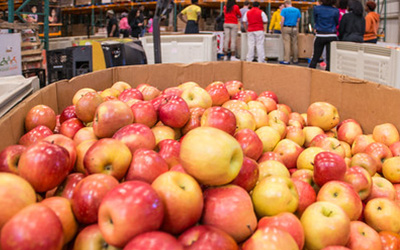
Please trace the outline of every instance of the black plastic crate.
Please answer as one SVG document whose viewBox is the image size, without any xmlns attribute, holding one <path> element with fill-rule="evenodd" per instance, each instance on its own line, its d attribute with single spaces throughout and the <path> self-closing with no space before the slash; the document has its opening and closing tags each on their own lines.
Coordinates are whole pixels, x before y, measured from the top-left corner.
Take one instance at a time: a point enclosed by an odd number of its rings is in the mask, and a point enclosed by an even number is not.
<svg viewBox="0 0 400 250">
<path fill-rule="evenodd" d="M 68 66 L 71 70 L 71 77 L 73 77 L 91 72 L 92 72 L 93 67 L 92 58 L 92 46 L 76 46 L 78 47 L 73 47 L 67 48 L 68 60 Z"/>
</svg>

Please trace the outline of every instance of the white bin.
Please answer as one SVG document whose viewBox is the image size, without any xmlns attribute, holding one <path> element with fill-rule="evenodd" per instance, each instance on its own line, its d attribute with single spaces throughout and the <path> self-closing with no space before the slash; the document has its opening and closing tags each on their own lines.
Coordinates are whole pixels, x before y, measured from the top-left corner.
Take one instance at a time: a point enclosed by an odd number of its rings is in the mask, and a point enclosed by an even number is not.
<svg viewBox="0 0 400 250">
<path fill-rule="evenodd" d="M 188 63 L 212 61 L 217 61 L 217 40 L 215 35 L 211 34 L 201 34 L 197 35 L 161 35 L 161 41 L 162 63 Z M 153 36 L 146 36 L 139 39 L 142 41 L 143 47 L 146 53 L 148 64 L 154 64 L 154 55 Z"/>
<path fill-rule="evenodd" d="M 331 72 L 339 73 L 358 78 L 395 87 L 400 89 L 400 50 L 398 49 L 379 45 L 363 43 L 339 42 L 331 42 Z"/>
<path fill-rule="evenodd" d="M 280 61 L 284 60 L 283 59 L 284 53 L 283 42 L 281 34 L 267 34 L 266 32 L 265 36 L 265 40 L 264 44 L 265 54 L 266 58 L 276 58 Z M 240 34 L 241 38 L 241 42 L 240 59 L 242 60 L 246 60 L 248 48 L 247 37 L 247 33 L 242 33 Z"/>
</svg>

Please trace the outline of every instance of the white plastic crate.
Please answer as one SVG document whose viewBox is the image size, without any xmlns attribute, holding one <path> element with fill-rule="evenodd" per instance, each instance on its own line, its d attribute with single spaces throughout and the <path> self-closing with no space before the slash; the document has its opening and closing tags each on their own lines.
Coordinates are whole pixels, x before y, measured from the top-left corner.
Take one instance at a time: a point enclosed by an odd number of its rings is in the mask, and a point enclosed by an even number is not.
<svg viewBox="0 0 400 250">
<path fill-rule="evenodd" d="M 333 42 L 331 45 L 331 71 L 337 73 L 343 74 L 354 77 L 399 88 L 400 88 L 400 50 L 398 49 L 374 44 L 342 42 Z"/>
<path fill-rule="evenodd" d="M 266 58 L 276 58 L 281 61 L 283 60 L 284 51 L 283 44 L 282 36 L 279 34 L 267 34 L 266 32 L 265 36 L 264 49 Z M 246 60 L 248 48 L 247 37 L 247 33 L 240 33 L 241 41 L 241 45 L 240 56 L 241 60 Z"/>
<path fill-rule="evenodd" d="M 187 35 L 177 35 L 161 35 L 161 41 L 162 63 L 188 63 L 212 61 L 217 61 L 217 40 L 215 35 L 211 34 Z M 154 55 L 153 36 L 146 36 L 139 39 L 142 41 L 143 47 L 146 53 L 148 64 L 154 64 Z"/>
</svg>

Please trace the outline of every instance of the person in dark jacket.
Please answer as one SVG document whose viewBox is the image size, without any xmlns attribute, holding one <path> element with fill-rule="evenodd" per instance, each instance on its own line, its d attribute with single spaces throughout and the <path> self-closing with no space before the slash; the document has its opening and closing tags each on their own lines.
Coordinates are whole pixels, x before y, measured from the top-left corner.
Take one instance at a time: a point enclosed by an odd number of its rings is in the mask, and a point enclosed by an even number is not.
<svg viewBox="0 0 400 250">
<path fill-rule="evenodd" d="M 311 68 L 316 68 L 317 63 L 323 52 L 324 48 L 326 48 L 326 70 L 329 71 L 330 67 L 330 43 L 337 40 L 336 26 L 338 25 L 339 21 L 339 10 L 333 6 L 336 1 L 334 0 L 322 0 L 322 5 L 316 6 L 314 8 L 314 14 L 315 26 L 316 38 L 314 42 L 314 48 L 313 57 L 309 66 Z"/>
<path fill-rule="evenodd" d="M 354 0 L 349 3 L 349 12 L 344 15 L 340 23 L 339 28 L 339 38 L 341 41 L 360 42 L 360 43 L 364 41 L 363 37 L 365 32 L 365 20 L 363 16 L 363 6 L 358 0 Z"/>
<path fill-rule="evenodd" d="M 142 31 L 143 25 L 143 23 L 140 17 L 140 10 L 138 9 L 136 9 L 134 13 L 135 13 L 135 16 L 131 19 L 129 24 L 131 28 L 131 36 L 135 38 L 139 38 L 140 35 Z"/>
</svg>

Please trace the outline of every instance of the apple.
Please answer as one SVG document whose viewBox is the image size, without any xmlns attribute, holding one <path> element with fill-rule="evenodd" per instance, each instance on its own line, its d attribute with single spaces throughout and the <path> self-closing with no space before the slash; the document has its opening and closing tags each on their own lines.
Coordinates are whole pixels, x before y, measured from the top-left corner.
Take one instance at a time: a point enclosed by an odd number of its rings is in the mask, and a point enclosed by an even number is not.
<svg viewBox="0 0 400 250">
<path fill-rule="evenodd" d="M 303 128 L 303 129 L 305 136 L 305 141 L 304 145 L 305 147 L 309 147 L 311 142 L 317 135 L 324 134 L 324 132 L 321 128 L 314 126 L 307 126 Z"/>
<path fill-rule="evenodd" d="M 235 80 L 233 80 L 231 81 L 225 82 L 225 86 L 228 91 L 228 92 L 231 98 L 233 96 L 240 91 L 243 90 L 243 83 L 239 81 Z"/>
<path fill-rule="evenodd" d="M 297 159 L 296 165 L 298 169 L 308 169 L 313 171 L 314 169 L 314 160 L 316 155 L 322 152 L 325 152 L 325 150 L 321 148 L 317 147 L 308 147 L 300 153 Z"/>
<path fill-rule="evenodd" d="M 75 145 L 78 145 L 84 141 L 89 140 L 95 140 L 99 139 L 95 136 L 94 132 L 93 127 L 85 127 L 78 130 L 73 138 L 73 140 L 75 143 Z"/>
<path fill-rule="evenodd" d="M 151 231 L 153 232 L 148 232 L 140 234 L 134 237 L 124 248 L 126 250 L 139 250 L 143 249 L 152 250 L 184 250 L 183 246 L 176 238 L 169 234 L 164 232 L 158 231 Z"/>
<path fill-rule="evenodd" d="M 24 179 L 17 175 L 9 173 L 4 172 L 0 172 L 0 204 L 2 204 L 2 208 L 0 211 L 0 231 L 6 222 L 10 219 L 21 210 L 26 207 L 36 202 L 36 195 L 35 191 L 31 185 Z"/>
<path fill-rule="evenodd" d="M 389 146 L 389 147 L 391 151 L 393 156 L 400 156 L 400 142 L 394 142 L 394 143 Z"/>
<path fill-rule="evenodd" d="M 316 155 L 314 159 L 314 180 L 317 185 L 321 187 L 326 183 L 333 180 L 343 181 L 347 169 L 346 164 L 343 158 L 336 154 L 331 152 L 321 152 Z"/>
<path fill-rule="evenodd" d="M 352 221 L 350 224 L 350 237 L 348 243 L 345 245 L 351 249 L 363 250 L 376 249 L 382 249 L 382 246 L 380 237 L 378 233 L 373 229 L 369 226 L 363 222 L 359 221 Z"/>
<path fill-rule="evenodd" d="M 122 93 L 125 90 L 133 88 L 126 82 L 124 81 L 118 81 L 114 83 L 111 88 L 115 88 L 116 89 L 120 92 Z"/>
<path fill-rule="evenodd" d="M 357 220 L 361 216 L 363 207 L 360 197 L 358 195 L 350 185 L 344 182 L 340 181 L 329 181 L 322 186 L 318 193 L 317 197 L 317 201 L 323 201 L 330 202 L 339 206 L 343 209 L 351 221 Z"/>
<path fill-rule="evenodd" d="M 84 161 L 85 156 L 87 152 L 92 145 L 98 141 L 99 140 L 94 139 L 92 140 L 88 140 L 84 141 L 78 145 L 76 147 L 76 159 L 75 170 L 80 173 L 87 175 L 88 173 L 87 169 L 85 168 Z"/>
<path fill-rule="evenodd" d="M 79 89 L 74 95 L 72 101 L 73 105 L 76 105 L 77 103 L 80 99 L 81 98 L 86 94 L 90 92 L 95 92 L 97 93 L 94 89 L 90 88 L 81 88 L 83 89 Z"/>
<path fill-rule="evenodd" d="M 264 227 L 266 228 L 258 229 L 243 245 L 243 250 L 279 250 L 283 249 L 288 250 L 299 250 L 298 246 L 296 242 L 290 234 L 280 229 L 273 227 Z"/>
<path fill-rule="evenodd" d="M 118 250 L 119 248 L 114 247 L 110 245 L 106 242 L 101 234 L 98 224 L 93 224 L 88 226 L 87 226 L 81 231 L 80 231 L 75 240 L 73 248 L 75 250 L 100 249 L 105 250 Z"/>
<path fill-rule="evenodd" d="M 370 144 L 374 142 L 376 142 L 375 141 L 372 136 L 373 135 L 360 135 L 356 137 L 352 145 L 352 154 L 355 155 L 355 154 L 364 152 L 366 147 Z"/>
<path fill-rule="evenodd" d="M 289 126 L 293 126 L 297 125 L 300 128 L 305 128 L 303 127 L 307 124 L 306 123 L 304 119 L 301 115 L 300 113 L 296 112 L 291 112 L 289 115 L 289 119 L 288 124 Z"/>
<path fill-rule="evenodd" d="M 25 134 L 20 138 L 18 143 L 21 145 L 26 146 L 26 147 L 31 145 L 50 135 L 54 134 L 53 133 L 49 128 L 43 125 L 39 125 Z"/>
<path fill-rule="evenodd" d="M 364 210 L 364 214 L 365 222 L 374 229 L 379 232 L 382 231 L 388 231 L 396 233 L 400 232 L 400 206 L 393 201 L 386 198 L 376 198 L 368 201 Z"/>
<path fill-rule="evenodd" d="M 164 219 L 161 228 L 164 231 L 176 235 L 181 233 L 198 222 L 202 214 L 203 208 L 203 195 L 200 186 L 194 178 L 187 174 L 175 171 L 168 171 L 158 176 L 151 184 L 153 188 L 157 193 L 161 199 L 164 205 Z"/>
<path fill-rule="evenodd" d="M 237 120 L 234 113 L 227 109 L 222 107 L 213 107 L 206 109 L 201 117 L 201 126 L 204 127 L 212 127 L 223 130 L 224 131 L 232 135 L 234 135 L 235 132 L 237 127 Z"/>
<path fill-rule="evenodd" d="M 396 233 L 395 233 L 388 231 L 382 231 L 378 234 L 381 240 L 382 250 L 396 250 L 400 248 L 400 236 Z"/>
<path fill-rule="evenodd" d="M 131 108 L 133 115 L 135 123 L 140 123 L 146 125 L 146 126 L 151 127 L 155 125 L 157 121 L 157 115 L 156 111 L 154 107 L 151 102 L 145 101 L 141 101 L 143 102 L 137 102 L 132 105 Z"/>
<path fill-rule="evenodd" d="M 258 136 L 262 142 L 263 144 L 263 153 L 272 151 L 281 139 L 281 136 L 276 130 L 269 126 L 265 126 L 260 128 L 255 131 Z"/>
<path fill-rule="evenodd" d="M 113 176 L 118 180 L 120 180 L 124 177 L 127 172 L 132 159 L 132 155 L 129 148 L 122 142 L 118 140 L 109 138 L 104 138 L 95 142 L 87 151 L 84 157 L 84 164 L 85 168 L 89 174 L 97 173 L 101 173 Z"/>
<path fill-rule="evenodd" d="M 71 105 L 67 107 L 61 112 L 59 119 L 60 123 L 61 124 L 65 122 L 65 121 L 70 119 L 73 118 L 77 118 L 75 110 L 75 105 Z"/>
<path fill-rule="evenodd" d="M 373 200 L 371 199 L 378 198 L 387 198 L 394 201 L 396 196 L 396 191 L 392 183 L 383 177 L 373 176 L 372 179 L 372 189 L 370 194 L 367 198 L 366 201 Z"/>
<path fill-rule="evenodd" d="M 274 152 L 265 152 L 265 154 L 264 152 L 258 160 L 258 163 L 262 163 L 263 161 L 272 160 L 278 161 L 283 164 L 283 161 L 280 155 Z"/>
<path fill-rule="evenodd" d="M 377 168 L 377 163 L 375 159 L 373 157 L 366 153 L 357 153 L 351 158 L 350 167 L 357 166 L 359 166 L 365 169 L 371 176 L 375 175 Z"/>
<path fill-rule="evenodd" d="M 315 188 L 315 185 L 313 177 L 313 171 L 308 169 L 299 169 L 292 173 L 291 177 L 292 179 L 296 179 L 301 180 L 309 184 Z"/>
<path fill-rule="evenodd" d="M 126 103 L 127 102 L 132 99 L 135 99 L 143 101 L 144 99 L 142 93 L 138 90 L 133 88 L 129 88 L 122 91 L 118 97 L 118 101 L 119 100 Z"/>
<path fill-rule="evenodd" d="M 68 137 L 72 139 L 75 135 L 80 129 L 85 127 L 81 121 L 77 118 L 73 118 L 69 119 L 61 124 L 60 131 L 61 134 Z"/>
<path fill-rule="evenodd" d="M 41 203 L 51 209 L 57 216 L 62 224 L 64 244 L 70 242 L 75 236 L 78 230 L 78 224 L 74 216 L 72 209 L 71 202 L 67 198 L 59 197 L 51 197 L 43 200 Z"/>
<path fill-rule="evenodd" d="M 47 127 L 51 130 L 53 131 L 56 125 L 56 115 L 53 109 L 45 105 L 36 105 L 29 110 L 25 118 L 25 128 L 27 132 L 28 132 L 36 127 L 40 125 L 43 125 Z"/>
<path fill-rule="evenodd" d="M 152 128 L 151 129 L 154 135 L 156 141 L 156 145 L 160 144 L 158 143 L 160 142 L 167 139 L 173 139 L 171 140 L 177 139 L 177 136 L 175 132 L 171 127 L 167 126 L 156 126 Z"/>
<path fill-rule="evenodd" d="M 169 169 L 168 165 L 162 157 L 156 152 L 152 150 L 144 149 L 140 149 L 136 150 L 134 154 L 125 178 L 127 180 L 140 180 L 151 184 L 155 179 L 163 173 L 167 172 Z"/>
<path fill-rule="evenodd" d="M 68 151 L 64 148 L 58 145 L 49 142 L 41 141 L 28 147 L 22 154 L 18 163 L 19 174 L 30 183 L 37 192 L 45 192 L 58 186 L 68 174 L 70 170 L 70 159 Z"/>
<path fill-rule="evenodd" d="M 284 164 L 278 161 L 274 160 L 269 160 L 259 163 L 259 176 L 258 181 L 260 181 L 265 178 L 271 176 L 275 176 L 290 177 L 290 173 L 289 171 Z"/>
<path fill-rule="evenodd" d="M 286 124 L 287 124 L 289 120 L 289 115 L 284 112 L 280 110 L 276 109 L 278 110 L 274 110 L 268 113 L 268 115 L 270 123 L 273 121 L 279 120 Z"/>
<path fill-rule="evenodd" d="M 255 230 L 257 226 L 257 220 L 251 200 L 250 196 L 247 191 L 240 187 L 235 185 L 227 185 L 222 187 L 210 188 L 204 191 L 204 209 L 202 219 L 202 224 L 207 225 L 214 226 L 224 231 L 234 238 L 236 242 L 241 242 L 247 239 Z M 231 220 L 234 216 L 235 220 Z"/>
<path fill-rule="evenodd" d="M 186 171 L 202 184 L 207 185 L 223 185 L 229 183 L 236 178 L 243 163 L 243 153 L 240 144 L 236 141 L 234 137 L 223 131 L 212 127 L 200 127 L 190 131 L 183 139 L 181 143 L 180 159 L 182 165 Z"/>
<path fill-rule="evenodd" d="M 102 103 L 104 102 L 104 100 L 101 96 L 101 95 L 96 92 L 90 92 L 88 93 L 87 93 L 79 99 L 75 105 L 75 111 L 77 116 L 81 121 L 86 123 L 91 122 L 93 121 L 97 107 Z"/>
<path fill-rule="evenodd" d="M 263 152 L 263 144 L 261 140 L 258 136 L 253 130 L 245 128 L 245 129 L 238 130 L 235 135 L 235 139 L 238 141 L 241 146 L 242 149 L 245 156 L 250 158 L 256 161 L 257 160 L 259 159 Z"/>
<path fill-rule="evenodd" d="M 399 175 L 400 169 L 400 157 L 398 156 L 387 159 L 386 162 L 385 160 L 382 166 L 382 172 L 385 178 L 391 182 L 392 183 L 400 183 L 400 173 Z"/>
<path fill-rule="evenodd" d="M 54 194 L 54 196 L 59 196 L 69 199 L 67 200 L 71 200 L 76 187 L 79 182 L 85 177 L 84 174 L 80 173 L 71 173 L 73 174 L 69 174 L 64 180 L 57 188 Z"/>
<path fill-rule="evenodd" d="M 161 91 L 155 87 L 144 83 L 145 84 L 140 84 L 135 88 L 137 89 L 141 92 L 145 101 L 148 101 L 153 99 L 161 94 Z"/>
<path fill-rule="evenodd" d="M 9 220 L 3 227 L 1 231 L 1 249 L 6 250 L 19 248 L 22 249 L 61 249 L 63 245 L 63 230 L 62 225 L 58 217 L 51 209 L 44 205 L 40 204 L 32 204 L 23 209 Z"/>
<path fill-rule="evenodd" d="M 213 106 L 220 106 L 227 101 L 230 100 L 230 96 L 228 91 L 223 82 L 213 82 L 205 88 L 205 89 L 211 97 Z"/>
<path fill-rule="evenodd" d="M 336 245 L 344 246 L 348 242 L 350 235 L 350 220 L 342 208 L 337 205 L 330 202 L 319 201 L 312 204 L 306 209 L 301 217 L 301 221 L 305 234 L 305 248 L 310 250 L 315 249 L 323 249 L 324 247 Z"/>
<path fill-rule="evenodd" d="M 79 222 L 85 224 L 90 224 L 94 223 L 98 221 L 98 213 L 100 204 L 105 195 L 113 188 L 119 184 L 117 180 L 113 177 L 108 175 L 102 174 L 93 174 L 86 177 L 79 181 L 74 190 L 71 201 L 74 214 Z"/>
<path fill-rule="evenodd" d="M 184 126 L 190 118 L 190 111 L 188 105 L 183 98 L 176 96 L 167 96 L 161 104 L 158 111 L 159 118 L 164 124 L 173 128 L 180 128 Z"/>
<path fill-rule="evenodd" d="M 269 119 L 266 111 L 260 108 L 249 108 L 249 111 L 253 116 L 256 123 L 256 129 L 261 127 L 269 125 Z M 254 102 L 256 101 L 252 101 L 250 102 Z"/>
<path fill-rule="evenodd" d="M 297 160 L 300 154 L 303 150 L 303 148 L 296 143 L 291 140 L 287 139 L 282 139 L 284 140 L 279 141 L 277 145 L 275 147 L 273 151 L 281 156 L 285 166 L 289 169 L 291 168 L 295 168 L 297 163 Z"/>
<path fill-rule="evenodd" d="M 335 106 L 331 105 L 330 103 L 324 102 L 315 102 L 308 107 L 307 112 L 307 124 L 311 126 L 315 126 L 319 127 L 325 131 L 327 131 L 333 128 L 338 124 L 340 120 L 338 112 Z"/>
<path fill-rule="evenodd" d="M 212 99 L 210 95 L 209 95 L 207 91 L 200 87 L 191 87 L 193 88 L 188 88 L 183 91 L 181 96 L 183 99 L 187 104 L 189 108 L 200 107 L 206 109 L 212 106 Z"/>
<path fill-rule="evenodd" d="M 230 100 L 226 102 L 221 106 L 224 108 L 231 110 L 231 111 L 235 109 L 243 109 L 248 110 L 249 108 L 247 104 L 247 103 L 244 102 L 239 100 Z"/>
<path fill-rule="evenodd" d="M 290 234 L 296 242 L 299 248 L 299 249 L 303 249 L 304 243 L 304 231 L 301 223 L 299 219 L 294 215 L 290 213 L 285 212 L 271 217 L 265 217 L 261 218 L 258 224 L 258 230 L 261 230 L 268 227 L 272 227 L 286 232 Z"/>
<path fill-rule="evenodd" d="M 393 124 L 389 123 L 386 123 L 375 126 L 373 130 L 373 139 L 377 142 L 383 143 L 384 144 L 388 147 L 394 143 L 399 141 L 399 133 L 397 129 Z"/>
<path fill-rule="evenodd" d="M 296 143 L 301 147 L 304 145 L 305 141 L 305 134 L 302 128 L 293 126 L 288 126 L 286 131 L 286 135 L 285 138 L 291 140 Z"/>
<path fill-rule="evenodd" d="M 116 100 L 119 96 L 121 93 L 120 91 L 114 88 L 107 88 L 102 91 L 101 90 L 100 96 L 105 100 Z"/>
<path fill-rule="evenodd" d="M 363 134 L 362 128 L 361 127 L 359 123 L 351 119 L 349 119 L 341 122 L 337 129 L 338 129 L 337 134 L 338 138 L 340 141 L 344 141 L 351 145 L 352 145 L 356 137 Z"/>
<path fill-rule="evenodd" d="M 142 233 L 159 229 L 163 222 L 164 212 L 162 201 L 155 190 L 147 183 L 140 181 L 128 181 L 120 184 L 108 192 L 101 202 L 98 214 L 99 218 L 98 224 L 102 235 L 108 244 L 118 247 L 123 247 L 134 237 Z"/>
<path fill-rule="evenodd" d="M 133 123 L 135 124 L 130 124 L 123 127 L 116 132 L 115 133 L 112 138 L 120 141 L 124 143 L 129 149 L 132 155 L 134 154 L 136 150 L 141 149 L 154 149 L 156 145 L 156 140 L 154 135 L 150 128 L 145 125 L 137 123 Z"/>
<path fill-rule="evenodd" d="M 300 179 L 294 178 L 291 179 L 296 187 L 299 197 L 299 204 L 297 209 L 295 213 L 300 218 L 303 213 L 307 207 L 316 202 L 316 193 L 312 186 L 308 183 Z"/>
<path fill-rule="evenodd" d="M 206 225 L 200 225 L 191 228 L 187 230 L 179 236 L 178 240 L 181 242 L 186 250 L 223 250 L 227 249 L 234 250 L 238 250 L 239 248 L 237 244 L 233 238 L 228 234 L 222 230 L 212 226 Z"/>
<path fill-rule="evenodd" d="M 0 153 L 0 172 L 6 172 L 13 173 L 18 175 L 19 172 L 18 167 L 18 163 L 20 159 L 21 155 L 26 149 L 26 147 L 22 145 L 11 145 L 3 149 Z"/>
<path fill-rule="evenodd" d="M 279 102 L 277 95 L 274 92 L 270 91 L 265 91 L 261 93 L 260 93 L 259 97 L 265 97 L 273 99 L 276 103 L 280 103 Z"/>
<path fill-rule="evenodd" d="M 322 249 L 323 250 L 352 250 L 348 248 L 343 246 L 329 246 Z"/>
<path fill-rule="evenodd" d="M 287 177 L 275 176 L 270 176 L 259 181 L 253 190 L 252 196 L 252 200 L 258 217 L 269 216 L 273 216 L 278 214 L 282 212 L 289 212 L 293 213 L 297 210 L 299 199 L 298 194 L 296 188 L 291 179 Z"/>
<path fill-rule="evenodd" d="M 345 155 L 344 157 L 350 160 L 351 160 L 352 155 L 351 151 L 351 147 L 347 142 L 341 141 L 340 140 L 340 145 L 341 145 L 344 151 L 344 155 Z"/>
<path fill-rule="evenodd" d="M 161 141 L 158 145 L 159 150 L 158 153 L 160 157 L 164 159 L 164 161 L 168 164 L 168 168 L 170 169 L 174 166 L 180 164 L 180 160 L 179 157 L 181 144 L 177 141 L 169 139 L 168 139 Z"/>
<path fill-rule="evenodd" d="M 197 82 L 187 81 L 189 82 L 185 82 L 179 85 L 178 84 L 178 88 L 179 88 L 183 91 L 189 88 L 196 87 L 200 87 L 199 84 L 195 83 Z"/>
<path fill-rule="evenodd" d="M 257 99 L 257 95 L 254 91 L 248 90 L 243 90 L 234 94 L 231 98 L 233 100 L 239 100 L 243 101 L 247 103 L 250 101 L 253 101 Z"/>
<path fill-rule="evenodd" d="M 327 151 L 338 154 L 340 157 L 344 158 L 345 156 L 345 150 L 340 141 L 335 138 L 330 137 L 326 137 L 319 140 L 317 140 L 313 146 L 319 147 Z M 311 144 L 313 144 L 312 141 Z"/>
<path fill-rule="evenodd" d="M 75 166 L 76 160 L 77 155 L 76 146 L 75 142 L 71 139 L 63 135 L 59 134 L 55 134 L 46 137 L 41 141 L 46 141 L 52 143 L 50 144 L 55 144 L 60 146 L 64 148 L 68 151 L 69 155 L 69 159 L 70 163 L 69 171 L 73 170 L 74 166 Z"/>
<path fill-rule="evenodd" d="M 389 147 L 382 143 L 378 142 L 374 142 L 370 144 L 365 148 L 364 152 L 368 154 L 374 158 L 377 164 L 377 166 L 376 170 L 378 173 L 382 173 L 382 163 L 393 156 Z"/>
<path fill-rule="evenodd" d="M 256 100 L 262 103 L 263 103 L 266 108 L 267 113 L 271 112 L 272 111 L 277 109 L 277 103 L 271 98 L 266 97 L 262 96 L 259 96 Z"/>
<path fill-rule="evenodd" d="M 170 95 L 181 96 L 181 95 L 183 91 L 181 88 L 177 87 L 171 87 L 167 88 L 162 91 L 162 95 L 168 95 L 166 96 Z"/>
<path fill-rule="evenodd" d="M 244 157 L 243 162 L 243 164 L 238 175 L 238 176 L 230 183 L 241 187 L 244 189 L 248 192 L 250 192 L 255 186 L 259 178 L 259 170 L 257 162 L 250 158 L 246 157 Z"/>
<path fill-rule="evenodd" d="M 168 171 L 175 171 L 183 173 L 184 173 L 188 174 L 187 173 L 182 166 L 182 165 L 179 164 L 174 166 Z"/>
<path fill-rule="evenodd" d="M 369 173 L 363 168 L 358 166 L 354 166 L 348 169 L 347 170 L 345 176 L 344 181 L 349 184 L 353 187 L 354 191 L 356 191 L 361 199 L 361 200 L 365 200 L 370 194 L 372 190 L 372 179 Z"/>
</svg>

